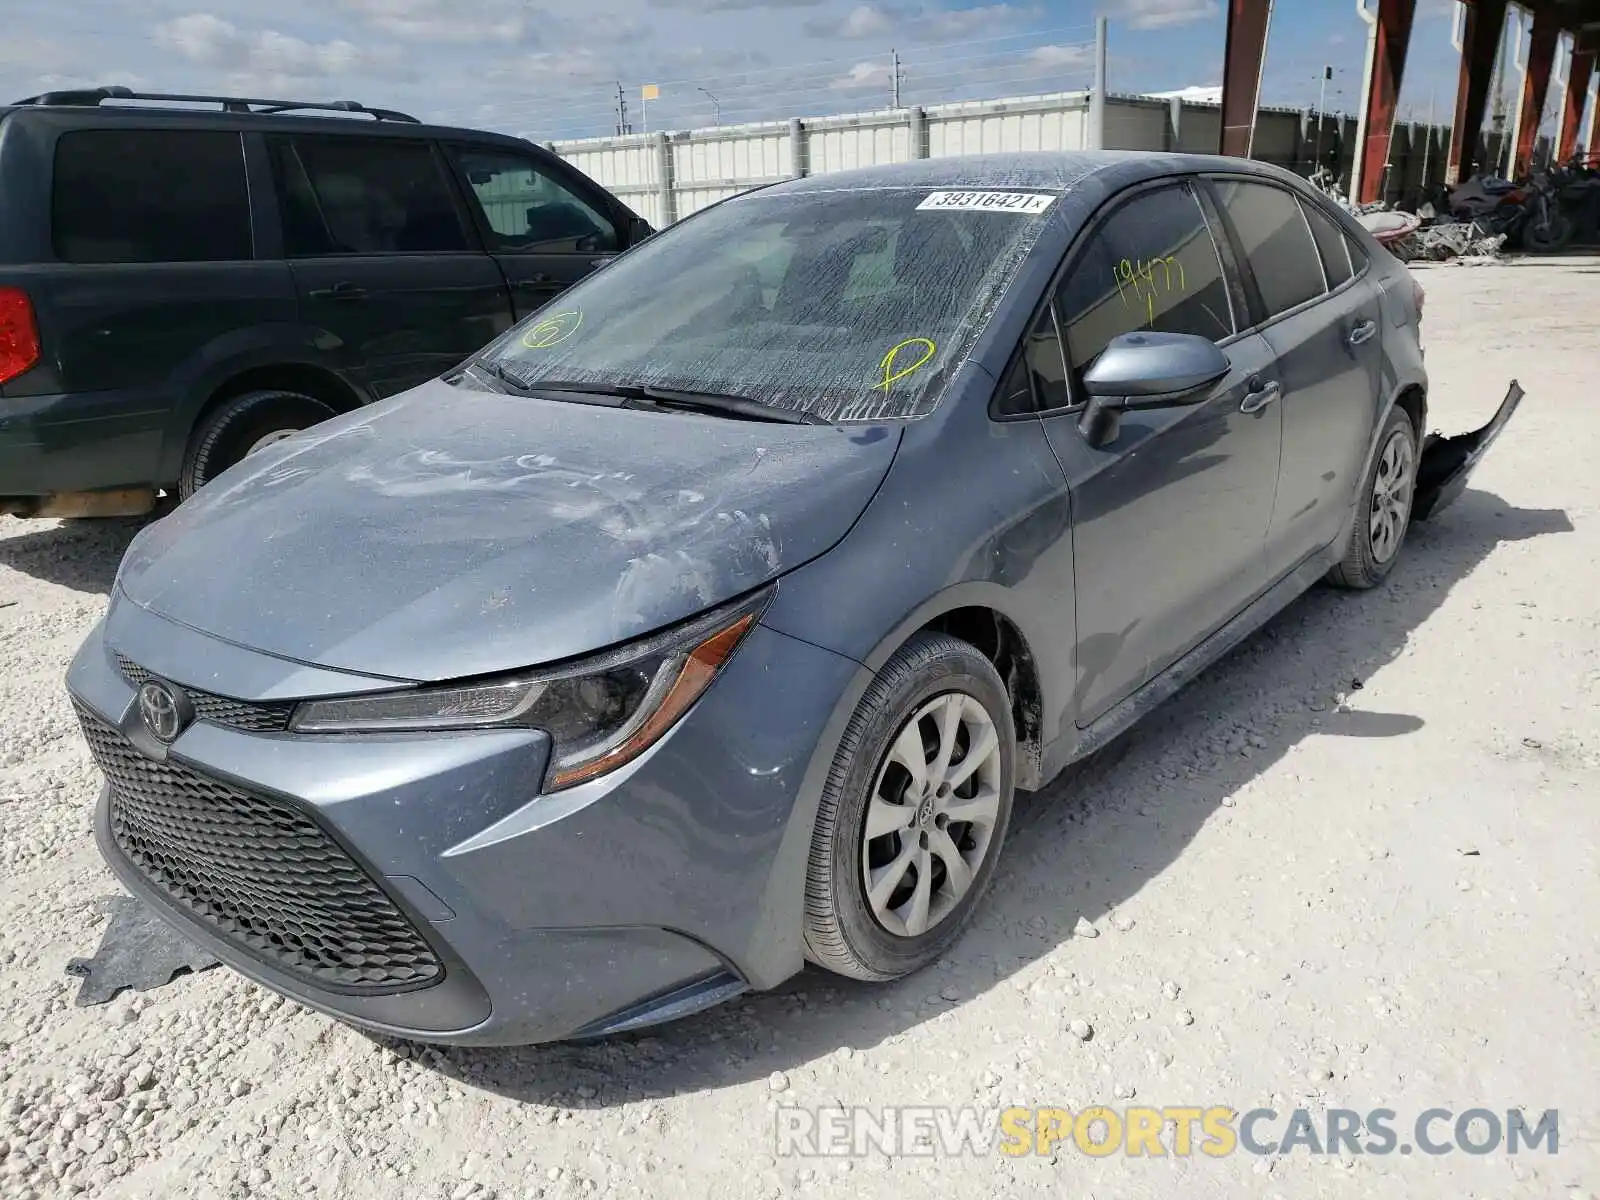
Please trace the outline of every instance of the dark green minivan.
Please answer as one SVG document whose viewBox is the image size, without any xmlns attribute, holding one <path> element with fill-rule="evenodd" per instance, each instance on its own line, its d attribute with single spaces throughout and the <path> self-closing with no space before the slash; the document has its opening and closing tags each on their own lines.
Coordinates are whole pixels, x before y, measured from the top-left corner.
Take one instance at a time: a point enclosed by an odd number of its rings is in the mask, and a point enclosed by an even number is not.
<svg viewBox="0 0 1600 1200">
<path fill-rule="evenodd" d="M 48 94 L 0 107 L 0 513 L 28 516 L 136 515 L 151 510 L 160 491 L 184 497 L 253 449 L 441 374 L 616 254 L 651 234 L 652 227 L 599 185 L 542 147 L 507 135 L 424 125 L 402 113 L 345 102 L 321 104 L 226 97 L 157 95 L 104 88 Z"/>
</svg>

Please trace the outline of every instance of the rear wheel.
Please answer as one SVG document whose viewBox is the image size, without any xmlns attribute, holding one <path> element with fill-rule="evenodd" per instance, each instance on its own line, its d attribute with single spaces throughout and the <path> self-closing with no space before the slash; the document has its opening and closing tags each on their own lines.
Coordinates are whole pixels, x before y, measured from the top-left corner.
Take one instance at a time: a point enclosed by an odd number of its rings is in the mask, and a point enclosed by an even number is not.
<svg viewBox="0 0 1600 1200">
<path fill-rule="evenodd" d="M 1372 588 L 1385 579 L 1397 560 L 1409 525 L 1416 479 L 1418 454 L 1416 432 L 1407 413 L 1398 407 L 1390 411 L 1380 437 L 1378 451 L 1364 481 L 1343 561 L 1329 572 L 1328 580 L 1339 586 L 1356 589 Z"/>
<path fill-rule="evenodd" d="M 337 415 L 335 409 L 322 401 L 300 393 L 278 390 L 263 390 L 244 393 L 226 400 L 206 417 L 194 434 L 186 455 L 179 483 L 179 496 L 186 499 L 205 483 L 254 452 Z"/>
<path fill-rule="evenodd" d="M 993 665 L 971 645 L 945 635 L 919 634 L 890 661 L 868 689 L 845 732 L 819 806 L 808 871 L 804 927 L 807 955 L 817 964 L 847 977 L 882 981 L 901 977 L 933 961 L 957 939 L 989 884 L 1010 818 L 1015 756 L 1015 735 L 1008 694 Z"/>
</svg>

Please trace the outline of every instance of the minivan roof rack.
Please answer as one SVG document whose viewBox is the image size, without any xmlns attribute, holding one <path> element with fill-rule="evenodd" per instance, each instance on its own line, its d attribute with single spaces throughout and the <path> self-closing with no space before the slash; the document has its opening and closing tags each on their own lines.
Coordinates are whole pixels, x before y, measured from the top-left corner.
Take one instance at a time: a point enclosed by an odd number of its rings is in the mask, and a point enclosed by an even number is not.
<svg viewBox="0 0 1600 1200">
<path fill-rule="evenodd" d="M 369 107 L 351 100 L 317 102 L 206 95 L 135 92 L 121 85 L 87 89 L 55 91 L 16 101 L 15 106 L 70 106 L 95 107 L 108 100 L 149 101 L 220 105 L 224 112 L 258 115 L 269 115 L 304 110 L 366 114 L 380 121 L 394 121 L 419 124 L 417 117 L 393 110 Z"/>
</svg>

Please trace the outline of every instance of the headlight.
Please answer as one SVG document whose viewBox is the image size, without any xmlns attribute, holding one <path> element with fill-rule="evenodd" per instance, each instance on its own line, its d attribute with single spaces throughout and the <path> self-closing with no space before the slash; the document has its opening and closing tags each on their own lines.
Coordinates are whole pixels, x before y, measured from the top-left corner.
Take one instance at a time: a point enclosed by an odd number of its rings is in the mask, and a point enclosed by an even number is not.
<svg viewBox="0 0 1600 1200">
<path fill-rule="evenodd" d="M 546 791 L 572 786 L 625 764 L 660 739 L 704 692 L 757 621 L 771 589 L 667 632 L 570 666 L 487 681 L 306 702 L 298 706 L 289 728 L 302 734 L 527 727 L 547 731 L 554 744 Z"/>
</svg>

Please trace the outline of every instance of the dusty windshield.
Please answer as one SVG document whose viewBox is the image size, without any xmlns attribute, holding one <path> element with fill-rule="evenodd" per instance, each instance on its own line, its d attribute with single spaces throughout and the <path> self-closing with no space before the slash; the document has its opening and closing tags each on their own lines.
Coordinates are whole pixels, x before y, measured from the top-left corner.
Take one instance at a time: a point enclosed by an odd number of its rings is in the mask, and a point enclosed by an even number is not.
<svg viewBox="0 0 1600 1200">
<path fill-rule="evenodd" d="M 838 422 L 921 416 L 934 409 L 949 373 L 959 365 L 1049 214 L 1051 197 L 1026 192 L 960 192 L 894 188 L 745 196 L 722 205 L 662 233 L 575 287 L 487 349 L 483 357 L 519 383 L 556 382 L 626 384 L 738 395 Z"/>
</svg>

